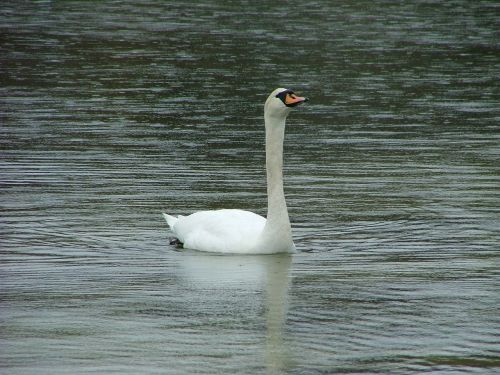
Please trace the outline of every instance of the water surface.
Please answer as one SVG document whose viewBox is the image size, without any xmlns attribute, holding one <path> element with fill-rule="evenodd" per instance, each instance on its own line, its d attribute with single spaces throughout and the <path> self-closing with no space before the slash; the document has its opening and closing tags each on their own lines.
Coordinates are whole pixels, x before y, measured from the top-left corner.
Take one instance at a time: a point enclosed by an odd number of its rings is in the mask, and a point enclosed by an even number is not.
<svg viewBox="0 0 500 375">
<path fill-rule="evenodd" d="M 216 2 L 40 2 L 4 1 L 0 7 L 1 238 L 0 301 L 0 372 L 6 374 L 146 373 L 179 374 L 481 373 L 496 374 L 500 365 L 499 272 L 500 166 L 498 6 L 493 1 L 458 1 L 448 2 L 319 1 L 308 3 L 241 2 L 229 5 Z M 219 256 L 177 249 L 169 244 L 170 234 L 160 212 L 185 215 L 200 209 L 242 208 L 266 215 L 262 106 L 267 94 L 277 87 L 292 87 L 312 100 L 289 116 L 285 149 L 285 189 L 298 253 L 293 256 Z"/>
</svg>

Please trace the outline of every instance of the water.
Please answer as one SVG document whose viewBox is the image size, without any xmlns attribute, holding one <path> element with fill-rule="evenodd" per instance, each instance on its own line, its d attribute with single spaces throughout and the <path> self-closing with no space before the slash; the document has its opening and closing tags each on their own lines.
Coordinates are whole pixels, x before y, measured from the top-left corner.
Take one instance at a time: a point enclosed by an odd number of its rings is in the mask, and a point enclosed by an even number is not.
<svg viewBox="0 0 500 375">
<path fill-rule="evenodd" d="M 0 7 L 1 235 L 0 370 L 2 374 L 152 373 L 189 374 L 473 373 L 496 374 L 500 366 L 499 270 L 500 164 L 498 6 L 494 1 L 456 1 L 448 2 L 248 2 L 223 5 L 219 2 L 43 2 L 3 1 Z M 201 209 L 240 208 L 266 214 L 262 105 L 269 92 L 279 86 L 290 87 L 312 99 L 289 117 L 285 149 L 285 189 L 298 253 L 293 256 L 218 256 L 177 249 L 169 244 L 169 233 L 160 213 L 187 214 Z"/>
</svg>

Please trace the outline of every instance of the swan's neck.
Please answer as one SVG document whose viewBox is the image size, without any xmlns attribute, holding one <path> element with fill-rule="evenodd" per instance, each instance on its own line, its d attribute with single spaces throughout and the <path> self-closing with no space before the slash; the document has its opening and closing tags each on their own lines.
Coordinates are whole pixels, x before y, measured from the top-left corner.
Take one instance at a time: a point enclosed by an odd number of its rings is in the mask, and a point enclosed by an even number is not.
<svg viewBox="0 0 500 375">
<path fill-rule="evenodd" d="M 265 116 L 266 140 L 266 163 L 268 204 L 267 221 L 262 235 L 261 242 L 265 246 L 271 246 L 275 248 L 282 248 L 282 251 L 289 251 L 293 250 L 293 245 L 291 233 L 291 229 L 283 187 L 283 146 L 286 117 L 277 117 Z"/>
</svg>

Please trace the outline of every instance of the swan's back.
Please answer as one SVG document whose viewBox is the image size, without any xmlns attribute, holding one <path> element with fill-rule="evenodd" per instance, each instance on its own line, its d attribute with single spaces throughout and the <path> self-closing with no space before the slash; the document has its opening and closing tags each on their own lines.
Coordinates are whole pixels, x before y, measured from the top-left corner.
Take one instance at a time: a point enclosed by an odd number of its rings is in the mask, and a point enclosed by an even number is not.
<svg viewBox="0 0 500 375">
<path fill-rule="evenodd" d="M 178 220 L 172 223 L 171 228 L 179 240 L 183 243 L 185 248 L 194 249 L 204 251 L 234 253 L 244 253 L 253 252 L 257 241 L 266 223 L 266 219 L 252 212 L 234 209 L 221 209 L 223 210 L 205 211 L 200 211 L 185 217 L 179 217 Z"/>
</svg>

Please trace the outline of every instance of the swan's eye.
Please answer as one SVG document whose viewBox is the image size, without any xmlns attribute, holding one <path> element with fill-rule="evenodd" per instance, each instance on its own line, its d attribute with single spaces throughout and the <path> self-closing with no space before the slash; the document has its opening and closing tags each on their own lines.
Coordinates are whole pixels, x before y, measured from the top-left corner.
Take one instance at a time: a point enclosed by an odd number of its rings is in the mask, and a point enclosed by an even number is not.
<svg viewBox="0 0 500 375">
<path fill-rule="evenodd" d="M 287 90 L 285 91 L 283 91 L 276 95 L 276 97 L 280 99 L 283 103 L 286 103 L 287 98 L 288 98 L 291 91 Z"/>
</svg>

